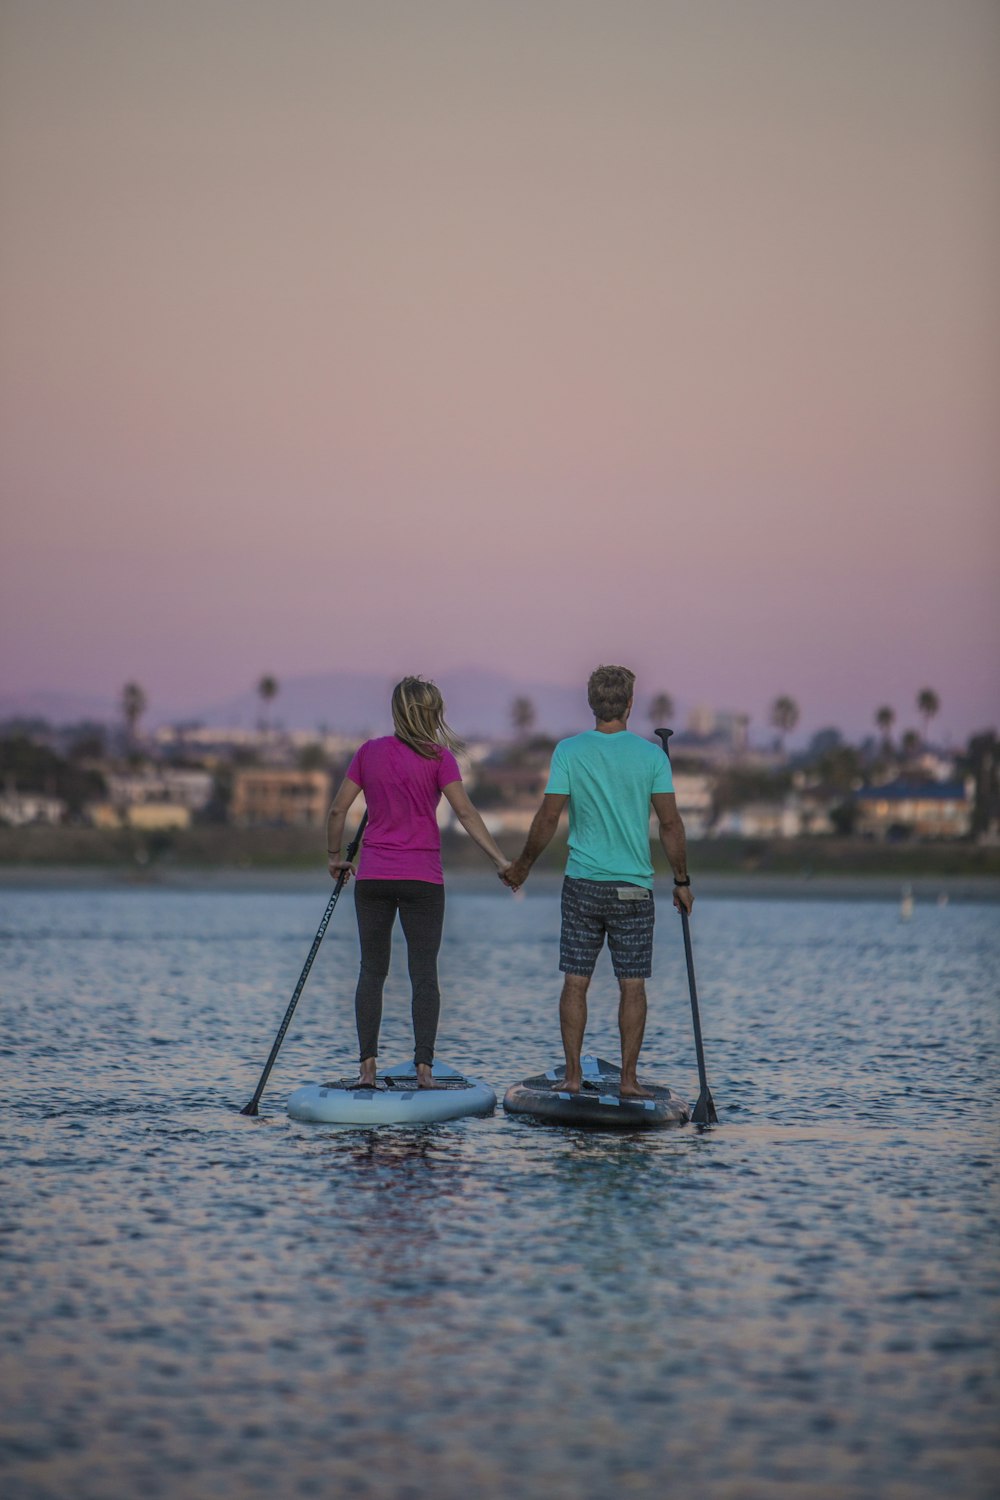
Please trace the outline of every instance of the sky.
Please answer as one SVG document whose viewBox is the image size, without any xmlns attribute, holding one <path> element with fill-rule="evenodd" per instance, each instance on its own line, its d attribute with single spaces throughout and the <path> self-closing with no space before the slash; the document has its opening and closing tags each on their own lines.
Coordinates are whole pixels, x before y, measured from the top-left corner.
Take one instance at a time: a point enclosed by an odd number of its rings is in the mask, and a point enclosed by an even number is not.
<svg viewBox="0 0 1000 1500">
<path fill-rule="evenodd" d="M 621 661 L 678 700 L 748 711 L 759 725 L 777 693 L 798 699 L 804 730 L 831 723 L 860 732 L 888 702 L 904 728 L 922 686 L 941 695 L 940 730 L 955 740 L 1000 720 L 998 454 L 1000 9 L 987 0 L 203 0 L 0 0 L 0 693 L 43 689 L 114 694 L 132 677 L 157 701 L 191 708 L 242 690 L 259 677 L 345 669 L 433 674 L 473 663 L 537 681 L 574 682 L 599 661 Z"/>
</svg>

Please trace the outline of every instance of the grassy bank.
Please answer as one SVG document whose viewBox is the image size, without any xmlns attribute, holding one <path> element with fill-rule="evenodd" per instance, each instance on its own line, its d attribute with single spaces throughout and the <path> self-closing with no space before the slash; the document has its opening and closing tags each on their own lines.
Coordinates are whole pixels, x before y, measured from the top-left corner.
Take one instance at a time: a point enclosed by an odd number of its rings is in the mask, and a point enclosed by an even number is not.
<svg viewBox="0 0 1000 1500">
<path fill-rule="evenodd" d="M 242 829 L 208 825 L 167 833 L 42 826 L 17 829 L 0 827 L 0 867 L 89 867 L 97 869 L 186 869 L 305 870 L 322 868 L 325 860 L 322 829 Z M 953 876 L 1000 877 L 1000 850 L 962 843 L 886 844 L 830 838 L 785 840 L 705 840 L 690 846 L 689 859 L 693 874 L 806 877 L 833 876 L 874 876 L 907 879 Z M 442 840 L 446 869 L 487 870 L 481 853 L 460 833 L 448 832 Z M 566 841 L 560 836 L 544 855 L 539 867 L 553 871 L 563 868 Z M 655 845 L 652 856 L 659 873 L 667 872 L 661 849 Z M 500 841 L 510 854 L 518 853 L 522 840 L 518 837 Z"/>
</svg>

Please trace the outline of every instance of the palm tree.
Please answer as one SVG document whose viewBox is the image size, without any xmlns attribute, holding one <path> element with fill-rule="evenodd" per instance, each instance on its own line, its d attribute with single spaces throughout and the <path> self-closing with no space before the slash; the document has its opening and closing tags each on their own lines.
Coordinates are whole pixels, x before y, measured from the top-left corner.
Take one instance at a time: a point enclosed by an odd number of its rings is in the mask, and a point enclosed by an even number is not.
<svg viewBox="0 0 1000 1500">
<path fill-rule="evenodd" d="M 770 724 L 778 731 L 781 751 L 784 753 L 786 735 L 794 729 L 799 719 L 799 707 L 795 700 L 788 696 L 780 696 L 773 701 L 770 711 Z"/>
<path fill-rule="evenodd" d="M 526 737 L 533 727 L 536 721 L 536 711 L 535 706 L 531 699 L 525 696 L 518 696 L 513 700 L 510 710 L 511 721 L 514 728 L 519 737 Z"/>
<path fill-rule="evenodd" d="M 876 712 L 874 717 L 877 728 L 881 731 L 883 739 L 883 749 L 887 751 L 891 749 L 891 733 L 895 718 L 895 711 L 888 705 L 882 705 Z"/>
<path fill-rule="evenodd" d="M 125 721 L 127 737 L 130 744 L 134 745 L 137 736 L 138 724 L 147 706 L 147 697 L 141 686 L 137 682 L 131 681 L 126 683 L 122 691 L 121 702 L 122 713 Z"/>
<path fill-rule="evenodd" d="M 926 742 L 931 720 L 938 714 L 940 707 L 940 700 L 938 695 L 933 689 L 925 688 L 918 693 L 916 700 L 917 709 L 924 722 L 924 738 Z"/>
<path fill-rule="evenodd" d="M 668 725 L 669 721 L 674 717 L 675 707 L 672 697 L 666 692 L 661 691 L 654 696 L 649 705 L 648 716 L 654 729 Z"/>
<path fill-rule="evenodd" d="M 262 713 L 260 725 L 262 730 L 266 730 L 268 726 L 268 719 L 267 714 L 268 706 L 278 694 L 279 686 L 277 678 L 269 674 L 264 674 L 258 681 L 256 691 L 262 702 Z"/>
</svg>

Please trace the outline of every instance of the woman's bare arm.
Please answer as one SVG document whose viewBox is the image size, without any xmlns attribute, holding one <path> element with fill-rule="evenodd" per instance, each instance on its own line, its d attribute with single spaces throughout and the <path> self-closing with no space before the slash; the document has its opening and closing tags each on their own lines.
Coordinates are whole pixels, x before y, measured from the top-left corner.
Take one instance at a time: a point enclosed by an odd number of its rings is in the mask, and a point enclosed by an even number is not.
<svg viewBox="0 0 1000 1500">
<path fill-rule="evenodd" d="M 507 868 L 509 861 L 495 842 L 485 825 L 481 816 L 471 802 L 463 784 L 457 780 L 443 787 L 443 793 L 466 832 L 494 864 L 500 874 Z"/>
<path fill-rule="evenodd" d="M 354 868 L 340 857 L 347 814 L 350 808 L 361 792 L 361 787 L 350 779 L 345 777 L 333 800 L 327 820 L 327 848 L 329 872 L 334 879 L 344 870 L 349 880 Z"/>
</svg>

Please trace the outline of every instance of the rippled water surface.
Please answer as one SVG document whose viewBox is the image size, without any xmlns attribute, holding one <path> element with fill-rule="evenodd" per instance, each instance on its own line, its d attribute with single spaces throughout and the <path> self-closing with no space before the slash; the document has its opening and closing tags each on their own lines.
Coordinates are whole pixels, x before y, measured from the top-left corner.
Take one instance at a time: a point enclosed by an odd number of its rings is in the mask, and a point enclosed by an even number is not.
<svg viewBox="0 0 1000 1500">
<path fill-rule="evenodd" d="M 394 1498 L 705 1495 L 710 1500 L 792 1497 L 983 1497 L 996 1493 L 996 1115 L 998 907 L 918 905 L 909 924 L 890 903 L 702 900 L 695 937 L 709 1073 L 723 1125 L 627 1136 L 569 1132 L 496 1118 L 416 1129 L 355 1130 L 290 1123 L 282 1106 L 292 1086 L 345 1071 L 354 1061 L 352 994 L 357 952 L 349 897 L 337 910 L 256 1121 L 237 1113 L 251 1093 L 327 900 L 317 892 L 0 891 L 3 964 L 2 1224 L 3 1349 L 0 1388 L 0 1488 L 9 1500 L 344 1495 Z M 539 885 L 522 899 L 452 886 L 442 961 L 445 1001 L 438 1055 L 502 1088 L 557 1058 L 557 888 Z M 662 896 L 644 1073 L 694 1098 L 697 1088 L 680 931 Z M 405 1059 L 409 1045 L 404 956 L 399 949 L 388 989 L 382 1058 Z M 589 1045 L 616 1057 L 613 983 L 605 957 L 595 980 Z"/>
</svg>

